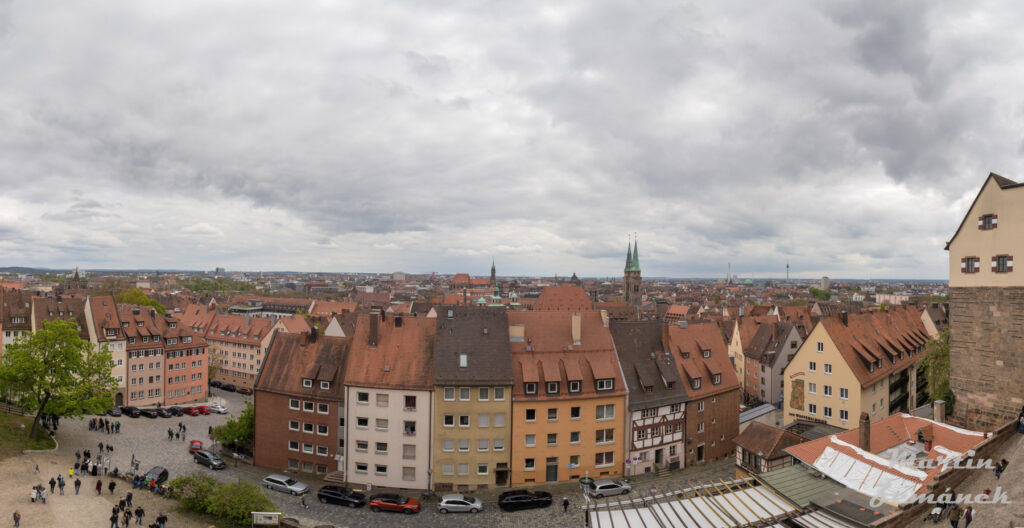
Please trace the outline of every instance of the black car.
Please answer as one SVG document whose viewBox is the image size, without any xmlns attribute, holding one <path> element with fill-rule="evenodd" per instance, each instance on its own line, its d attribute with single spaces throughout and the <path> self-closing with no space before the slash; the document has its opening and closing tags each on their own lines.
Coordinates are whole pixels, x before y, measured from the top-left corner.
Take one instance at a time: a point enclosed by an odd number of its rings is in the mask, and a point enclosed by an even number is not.
<svg viewBox="0 0 1024 528">
<path fill-rule="evenodd" d="M 137 418 L 141 415 L 140 411 L 137 407 L 129 406 L 124 406 L 120 408 L 124 416 L 132 417 L 133 418 Z"/>
<path fill-rule="evenodd" d="M 154 419 L 158 417 L 158 412 L 154 409 L 142 409 L 140 412 L 141 415 L 146 417 L 149 418 Z"/>
<path fill-rule="evenodd" d="M 536 492 L 532 492 L 525 490 L 512 490 L 500 494 L 498 504 L 500 508 L 506 511 L 511 511 L 536 508 L 549 507 L 552 503 L 552 497 L 550 493 L 541 491 Z"/>
<path fill-rule="evenodd" d="M 120 417 L 123 415 L 122 414 L 121 410 L 116 407 L 107 410 L 105 414 L 114 417 Z"/>
<path fill-rule="evenodd" d="M 168 413 L 172 416 L 181 416 L 184 414 L 182 408 L 177 406 L 173 406 L 171 407 L 167 407 L 166 409 Z"/>
<path fill-rule="evenodd" d="M 225 462 L 217 455 L 208 451 L 202 450 L 193 452 L 194 461 L 200 465 L 204 465 L 213 469 L 222 469 L 226 467 Z"/>
<path fill-rule="evenodd" d="M 363 493 L 355 492 L 342 486 L 330 485 L 326 485 L 319 489 L 317 495 L 318 500 L 322 503 L 330 503 L 354 508 L 366 505 L 366 497 Z"/>
<path fill-rule="evenodd" d="M 169 473 L 165 468 L 160 466 L 157 466 L 152 468 L 149 472 L 147 472 L 144 478 L 144 482 L 148 485 L 149 481 L 155 479 L 157 485 L 162 484 L 167 481 L 169 477 Z"/>
<path fill-rule="evenodd" d="M 215 380 L 210 380 L 209 382 L 209 386 L 215 388 L 221 388 L 223 384 L 222 383 L 221 381 Z"/>
<path fill-rule="evenodd" d="M 159 416 L 163 418 L 168 418 L 172 416 L 171 412 L 165 408 L 159 408 L 155 411 L 158 416 Z"/>
<path fill-rule="evenodd" d="M 232 384 L 224 384 L 220 386 L 220 389 L 227 392 L 235 392 L 236 390 L 236 386 Z"/>
</svg>

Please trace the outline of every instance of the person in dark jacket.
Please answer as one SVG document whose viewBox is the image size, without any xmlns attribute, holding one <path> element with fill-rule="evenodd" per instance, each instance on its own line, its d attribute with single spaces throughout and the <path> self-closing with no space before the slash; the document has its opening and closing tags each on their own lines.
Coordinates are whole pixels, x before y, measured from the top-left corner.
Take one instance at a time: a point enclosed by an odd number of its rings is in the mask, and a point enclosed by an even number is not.
<svg viewBox="0 0 1024 528">
<path fill-rule="evenodd" d="M 50 492 L 53 493 L 56 485 L 57 484 L 56 480 L 52 477 L 49 481 Z"/>
<path fill-rule="evenodd" d="M 141 526 L 143 524 L 143 520 L 145 516 L 145 512 L 143 508 L 140 506 L 138 507 L 137 507 L 134 513 L 137 521 L 137 524 Z"/>
<path fill-rule="evenodd" d="M 97 494 L 101 494 L 103 485 L 101 480 L 98 480 L 96 484 L 96 490 Z"/>
<path fill-rule="evenodd" d="M 108 487 L 110 494 L 113 494 L 116 486 L 116 482 L 112 480 L 109 483 Z"/>
</svg>

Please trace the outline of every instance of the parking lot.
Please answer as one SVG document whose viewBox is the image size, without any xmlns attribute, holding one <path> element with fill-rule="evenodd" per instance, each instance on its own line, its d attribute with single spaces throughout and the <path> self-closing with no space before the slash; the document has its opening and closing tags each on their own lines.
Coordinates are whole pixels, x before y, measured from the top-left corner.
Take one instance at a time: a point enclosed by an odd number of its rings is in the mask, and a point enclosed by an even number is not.
<svg viewBox="0 0 1024 528">
<path fill-rule="evenodd" d="M 99 443 L 114 445 L 109 467 L 128 472 L 133 456 L 138 462 L 139 471 L 145 472 L 154 466 L 164 466 L 169 472 L 171 478 L 200 471 L 224 481 L 239 479 L 257 483 L 265 476 L 278 471 L 256 467 L 224 457 L 228 467 L 221 470 L 213 470 L 195 463 L 188 449 L 191 440 L 201 440 L 205 448 L 210 447 L 209 429 L 222 424 L 244 408 L 244 401 L 252 397 L 213 389 L 209 403 L 220 403 L 227 408 L 228 414 L 155 418 L 106 417 L 121 423 L 121 434 L 108 434 L 87 430 L 91 415 L 78 420 L 62 420 L 57 437 L 59 444 L 57 453 L 73 464 L 75 451 L 90 449 L 95 455 Z M 286 516 L 300 519 L 307 526 L 327 524 L 352 528 L 376 528 L 382 525 L 400 527 L 470 527 L 487 526 L 491 528 L 529 526 L 533 528 L 575 526 L 582 526 L 584 518 L 578 507 L 584 502 L 577 486 L 557 485 L 551 489 L 555 505 L 548 508 L 515 512 L 501 512 L 494 502 L 485 501 L 484 511 L 476 514 L 439 514 L 434 502 L 426 502 L 420 514 L 410 515 L 384 512 L 376 513 L 364 507 L 355 509 L 317 502 L 316 492 L 324 483 L 315 475 L 301 474 L 294 477 L 310 486 L 310 494 L 305 497 L 308 508 L 303 508 L 300 498 L 269 490 L 264 490 Z M 687 471 L 677 476 L 699 480 L 705 475 L 726 476 L 732 471 L 730 463 Z M 168 440 L 167 430 L 177 431 L 179 422 L 185 425 L 186 432 L 180 439 Z M 569 497 L 572 507 L 564 513 L 560 502 L 565 495 Z M 675 481 L 659 482 L 659 490 L 675 485 Z"/>
</svg>

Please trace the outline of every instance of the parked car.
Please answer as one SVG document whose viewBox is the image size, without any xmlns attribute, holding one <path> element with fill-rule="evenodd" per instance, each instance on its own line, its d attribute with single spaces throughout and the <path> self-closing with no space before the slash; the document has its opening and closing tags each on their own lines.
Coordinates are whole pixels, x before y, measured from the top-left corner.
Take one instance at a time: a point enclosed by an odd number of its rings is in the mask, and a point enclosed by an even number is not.
<svg viewBox="0 0 1024 528">
<path fill-rule="evenodd" d="M 212 380 L 209 382 L 209 386 L 214 388 L 218 388 L 222 387 L 222 382 L 217 380 Z"/>
<path fill-rule="evenodd" d="M 197 416 L 203 413 L 196 407 L 192 406 L 191 406 L 183 408 L 183 413 L 192 416 Z"/>
<path fill-rule="evenodd" d="M 481 500 L 473 497 L 460 494 L 445 494 L 437 504 L 439 513 L 445 514 L 451 512 L 465 512 L 476 513 L 483 510 L 483 504 Z"/>
<path fill-rule="evenodd" d="M 599 498 L 614 495 L 628 494 L 631 490 L 631 486 L 627 483 L 623 481 L 616 481 L 609 479 L 598 479 L 591 483 L 587 490 L 588 495 L 595 498 Z"/>
<path fill-rule="evenodd" d="M 250 388 L 245 387 L 241 387 L 237 389 L 237 393 L 245 395 L 249 395 L 253 394 L 253 390 Z"/>
<path fill-rule="evenodd" d="M 420 504 L 417 499 L 394 494 L 379 494 L 371 496 L 368 504 L 371 510 L 375 512 L 386 511 L 402 512 L 408 514 L 418 513 L 420 509 Z"/>
<path fill-rule="evenodd" d="M 209 406 L 210 411 L 214 413 L 221 414 L 225 414 L 229 411 L 223 406 L 218 404 L 214 404 Z"/>
<path fill-rule="evenodd" d="M 308 487 L 306 484 L 299 482 L 292 478 L 284 475 L 276 474 L 270 474 L 261 481 L 267 488 L 296 495 L 304 494 L 308 492 Z"/>
<path fill-rule="evenodd" d="M 182 408 L 177 406 L 173 406 L 171 407 L 167 407 L 166 410 L 173 416 L 177 416 L 175 417 L 181 416 L 184 414 Z"/>
<path fill-rule="evenodd" d="M 168 418 L 172 416 L 172 414 L 168 409 L 164 408 L 159 408 L 155 411 L 158 416 L 159 416 L 163 418 Z"/>
<path fill-rule="evenodd" d="M 234 392 L 237 390 L 236 389 L 235 385 L 231 384 L 222 384 L 220 387 L 221 390 L 228 392 Z"/>
<path fill-rule="evenodd" d="M 320 502 L 346 506 L 354 508 L 366 505 L 366 498 L 365 494 L 353 491 L 345 487 L 334 485 L 327 485 L 322 487 L 318 490 L 317 497 Z"/>
<path fill-rule="evenodd" d="M 196 406 L 196 408 L 199 412 L 200 414 L 207 415 L 211 414 L 211 411 L 209 407 L 204 405 L 199 405 L 201 406 Z"/>
<path fill-rule="evenodd" d="M 142 409 L 141 411 L 140 409 L 140 414 L 148 418 L 154 419 L 158 417 L 157 411 L 154 409 Z"/>
<path fill-rule="evenodd" d="M 194 453 L 203 449 L 202 441 L 198 440 L 193 440 L 190 442 L 189 451 L 190 453 Z"/>
<path fill-rule="evenodd" d="M 137 418 L 141 415 L 139 409 L 135 407 L 131 406 L 124 406 L 120 408 L 124 416 L 132 417 L 133 418 Z"/>
<path fill-rule="evenodd" d="M 168 471 L 164 468 L 160 466 L 157 466 L 152 468 L 149 472 L 147 472 L 144 478 L 144 482 L 148 483 L 151 480 L 155 480 L 157 485 L 162 484 L 168 480 L 169 476 Z"/>
<path fill-rule="evenodd" d="M 500 494 L 498 503 L 500 508 L 506 511 L 510 511 L 546 507 L 552 506 L 552 497 L 550 493 L 541 491 L 536 492 L 532 492 L 525 490 L 512 490 Z"/>
<path fill-rule="evenodd" d="M 120 409 L 116 407 L 110 409 L 104 413 L 112 417 L 121 417 L 122 413 Z"/>
<path fill-rule="evenodd" d="M 226 462 L 217 455 L 208 451 L 202 450 L 198 450 L 193 453 L 194 461 L 200 465 L 204 465 L 212 469 L 222 469 L 226 467 Z"/>
</svg>

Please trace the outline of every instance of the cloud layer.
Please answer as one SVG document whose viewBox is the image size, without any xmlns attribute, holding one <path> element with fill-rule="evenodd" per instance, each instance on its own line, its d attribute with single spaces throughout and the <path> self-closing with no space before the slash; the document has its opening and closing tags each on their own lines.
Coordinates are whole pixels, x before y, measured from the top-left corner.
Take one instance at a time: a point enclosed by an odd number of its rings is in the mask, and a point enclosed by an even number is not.
<svg viewBox="0 0 1024 528">
<path fill-rule="evenodd" d="M 486 273 L 493 256 L 501 274 L 620 275 L 627 233 L 638 232 L 645 276 L 722 276 L 728 261 L 742 276 L 782 276 L 788 261 L 795 276 L 946 278 L 947 254 L 942 250 L 989 171 L 1022 180 L 1022 9 L 1009 2 L 771 2 L 490 2 L 93 2 L 70 6 L 61 2 L 0 0 L 0 163 L 0 265 L 271 270 L 456 272 Z"/>
</svg>

